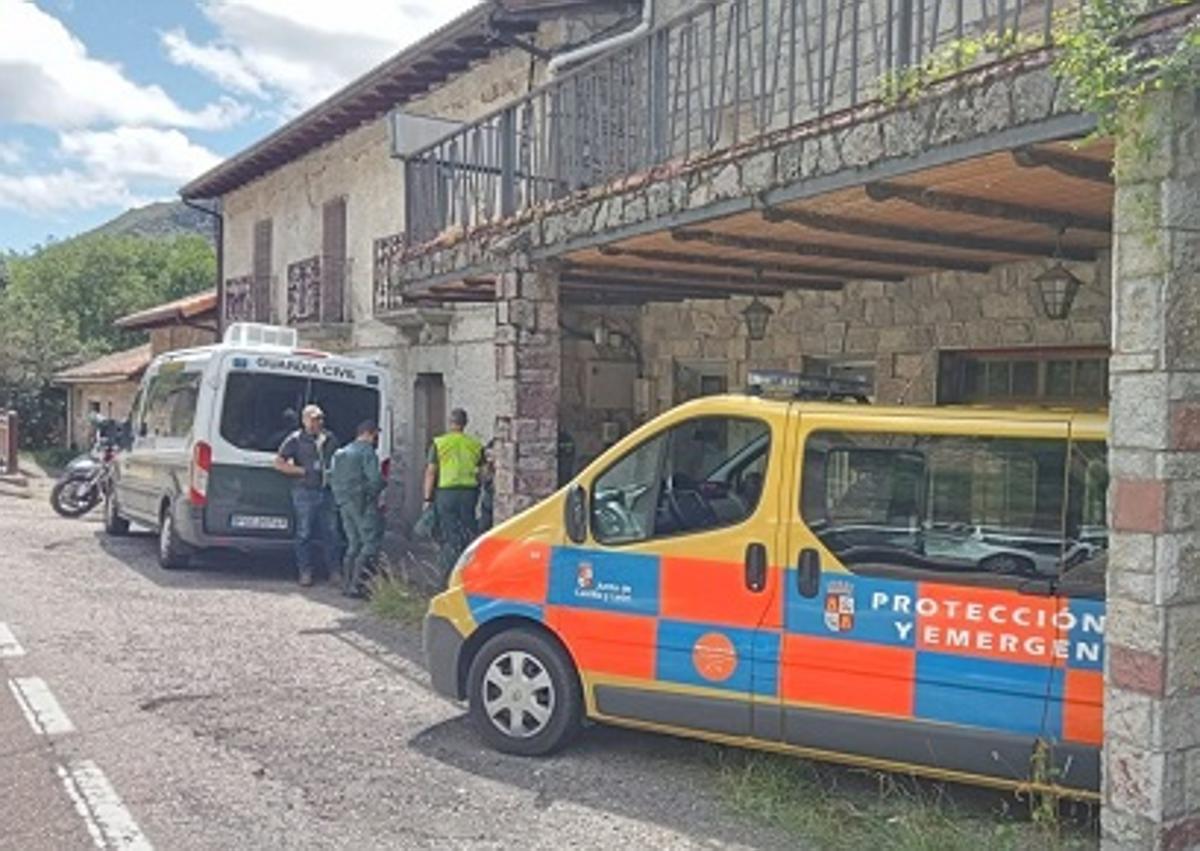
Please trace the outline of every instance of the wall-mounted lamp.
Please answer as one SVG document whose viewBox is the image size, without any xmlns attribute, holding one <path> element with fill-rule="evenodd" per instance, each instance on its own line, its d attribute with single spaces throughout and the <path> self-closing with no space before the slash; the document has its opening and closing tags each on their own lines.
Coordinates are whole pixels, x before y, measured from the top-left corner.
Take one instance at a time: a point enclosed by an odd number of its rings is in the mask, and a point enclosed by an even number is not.
<svg viewBox="0 0 1200 851">
<path fill-rule="evenodd" d="M 760 341 L 764 339 L 769 321 L 774 312 L 770 307 L 761 301 L 755 296 L 752 301 L 741 313 L 746 323 L 748 339 L 752 341 Z"/>
</svg>

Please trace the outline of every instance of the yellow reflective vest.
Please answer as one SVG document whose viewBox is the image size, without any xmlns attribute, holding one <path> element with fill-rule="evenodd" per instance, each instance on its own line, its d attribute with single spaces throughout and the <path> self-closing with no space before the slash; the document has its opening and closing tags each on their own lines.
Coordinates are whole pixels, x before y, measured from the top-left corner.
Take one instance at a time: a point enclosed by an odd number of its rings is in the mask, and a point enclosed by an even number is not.
<svg viewBox="0 0 1200 851">
<path fill-rule="evenodd" d="M 434 438 L 434 452 L 438 469 L 438 487 L 442 489 L 455 488 L 473 488 L 478 486 L 478 477 L 477 472 L 482 459 L 483 449 L 482 444 L 475 437 L 459 432 L 450 432 Z"/>
</svg>

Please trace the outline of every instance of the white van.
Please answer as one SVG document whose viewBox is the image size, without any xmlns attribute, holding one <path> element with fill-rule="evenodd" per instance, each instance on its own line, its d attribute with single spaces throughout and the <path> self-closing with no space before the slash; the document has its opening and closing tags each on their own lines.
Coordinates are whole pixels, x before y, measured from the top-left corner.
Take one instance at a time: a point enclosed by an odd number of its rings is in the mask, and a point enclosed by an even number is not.
<svg viewBox="0 0 1200 851">
<path fill-rule="evenodd" d="M 342 446 L 355 438 L 356 425 L 371 418 L 380 425 L 379 451 L 386 479 L 391 434 L 390 397 L 386 372 L 377 363 L 297 348 L 296 330 L 249 323 L 231 324 L 221 344 L 166 353 L 156 358 L 147 370 L 131 410 L 126 449 L 118 454 L 111 488 L 105 503 L 105 528 L 110 535 L 127 534 L 131 521 L 159 531 L 159 562 L 167 570 L 184 567 L 192 553 L 209 548 L 252 550 L 284 549 L 291 545 L 294 525 L 290 497 L 290 480 L 273 469 L 273 461 L 284 438 L 300 426 L 299 415 L 305 404 L 316 403 L 326 412 L 326 426 Z"/>
</svg>

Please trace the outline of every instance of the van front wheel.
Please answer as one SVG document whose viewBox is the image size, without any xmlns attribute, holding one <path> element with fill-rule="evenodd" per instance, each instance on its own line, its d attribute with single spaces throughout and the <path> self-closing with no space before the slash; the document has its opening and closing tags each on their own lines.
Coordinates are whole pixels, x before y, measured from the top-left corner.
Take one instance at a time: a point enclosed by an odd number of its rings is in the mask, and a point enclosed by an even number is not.
<svg viewBox="0 0 1200 851">
<path fill-rule="evenodd" d="M 189 554 L 185 543 L 179 537 L 174 523 L 172 508 L 168 505 L 163 511 L 159 529 L 158 556 L 159 563 L 162 568 L 168 570 L 184 569 L 188 566 Z"/>
<path fill-rule="evenodd" d="M 489 639 L 474 657 L 468 675 L 468 691 L 471 721 L 485 742 L 496 750 L 524 756 L 539 756 L 549 754 L 565 745 L 579 731 L 582 706 L 579 682 L 571 660 L 552 639 L 531 629 L 518 628 L 503 632 Z"/>
<path fill-rule="evenodd" d="M 106 533 L 112 536 L 123 536 L 128 534 L 130 529 L 130 521 L 120 514 L 115 488 L 110 487 L 104 503 L 104 525 Z"/>
</svg>

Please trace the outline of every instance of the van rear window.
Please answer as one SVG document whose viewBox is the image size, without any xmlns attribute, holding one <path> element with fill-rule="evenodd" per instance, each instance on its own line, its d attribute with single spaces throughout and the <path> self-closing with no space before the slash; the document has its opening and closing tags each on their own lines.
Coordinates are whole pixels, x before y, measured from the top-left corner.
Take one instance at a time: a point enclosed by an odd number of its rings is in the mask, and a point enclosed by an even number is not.
<svg viewBox="0 0 1200 851">
<path fill-rule="evenodd" d="M 379 393 L 377 389 L 327 380 L 249 372 L 233 372 L 227 378 L 220 428 L 221 437 L 236 448 L 253 451 L 275 452 L 288 434 L 300 427 L 300 412 L 306 404 L 316 403 L 325 411 L 327 429 L 333 433 L 340 446 L 350 442 L 359 423 L 366 419 L 379 420 Z"/>
</svg>

